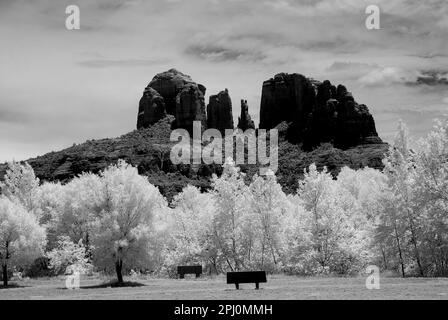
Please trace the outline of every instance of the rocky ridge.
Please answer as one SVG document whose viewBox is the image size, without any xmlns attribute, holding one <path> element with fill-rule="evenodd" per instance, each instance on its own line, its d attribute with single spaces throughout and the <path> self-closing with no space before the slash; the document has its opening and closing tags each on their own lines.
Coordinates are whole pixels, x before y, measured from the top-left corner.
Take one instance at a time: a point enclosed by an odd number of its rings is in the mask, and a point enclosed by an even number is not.
<svg viewBox="0 0 448 320">
<path fill-rule="evenodd" d="M 169 159 L 171 148 L 175 144 L 169 140 L 172 129 L 176 127 L 191 129 L 192 121 L 199 120 L 206 126 L 220 129 L 233 128 L 233 118 L 228 115 L 232 112 L 229 92 L 225 90 L 211 97 L 206 112 L 204 103 L 205 87 L 192 81 L 190 77 L 173 69 L 155 76 L 145 90 L 139 104 L 137 122 L 138 129 L 117 138 L 93 140 L 56 152 L 51 152 L 39 157 L 27 160 L 42 181 L 57 181 L 66 182 L 82 172 L 98 172 L 122 158 L 137 167 L 140 173 L 147 176 L 150 182 L 157 186 L 169 200 L 189 183 L 205 190 L 210 187 L 210 178 L 213 173 L 220 174 L 222 169 L 220 165 L 173 165 Z M 358 104 L 343 85 L 335 86 L 328 81 L 319 82 L 297 74 L 288 75 L 283 73 L 263 83 L 260 117 L 260 128 L 279 130 L 279 167 L 277 172 L 278 180 L 286 192 L 295 193 L 304 169 L 314 162 L 320 170 L 325 165 L 332 174 L 337 174 L 342 167 L 347 166 L 355 169 L 365 167 L 383 169 L 382 159 L 389 148 L 377 135 L 373 118 L 366 106 Z M 244 130 L 256 128 L 248 112 L 247 100 L 242 100 L 238 128 Z M 258 165 L 241 165 L 241 170 L 247 173 L 247 180 L 258 171 Z M 0 163 L 0 180 L 4 176 L 7 166 Z"/>
<path fill-rule="evenodd" d="M 343 149 L 365 144 L 377 144 L 382 142 L 377 133 L 373 117 L 365 105 L 357 103 L 351 93 L 342 85 L 334 86 L 327 80 L 320 82 L 296 73 L 292 74 L 280 73 L 263 83 L 260 111 L 260 120 L 259 129 L 271 129 L 284 121 L 288 123 L 287 139 L 294 143 L 301 143 L 305 149 L 309 150 L 323 143 L 332 143 L 335 147 Z"/>
</svg>

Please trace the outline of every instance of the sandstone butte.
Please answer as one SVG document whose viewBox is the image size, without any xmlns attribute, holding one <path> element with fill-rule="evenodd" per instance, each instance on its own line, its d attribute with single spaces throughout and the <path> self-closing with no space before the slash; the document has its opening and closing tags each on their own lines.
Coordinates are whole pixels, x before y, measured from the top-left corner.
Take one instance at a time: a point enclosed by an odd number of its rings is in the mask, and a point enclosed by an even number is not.
<svg viewBox="0 0 448 320">
<path fill-rule="evenodd" d="M 210 188 L 210 178 L 213 173 L 220 174 L 222 169 L 220 165 L 173 165 L 169 158 L 171 148 L 174 144 L 169 138 L 172 129 L 182 128 L 191 132 L 193 121 L 201 121 L 203 128 L 215 128 L 221 131 L 234 128 L 231 97 L 228 89 L 210 96 L 206 107 L 205 102 L 206 86 L 194 82 L 191 77 L 175 69 L 155 75 L 144 90 L 138 106 L 137 119 L 137 129 L 119 137 L 88 141 L 57 152 L 52 152 L 27 160 L 42 181 L 57 181 L 66 182 L 82 172 L 98 172 L 119 159 L 123 159 L 135 166 L 170 200 L 188 184 L 194 185 L 204 190 Z M 342 167 L 347 166 L 355 169 L 365 167 L 382 169 L 382 159 L 388 148 L 388 144 L 383 142 L 377 134 L 374 119 L 367 106 L 358 103 L 344 85 L 333 85 L 328 80 L 321 82 L 296 73 L 280 73 L 262 83 L 259 129 L 270 129 L 275 128 L 279 130 L 279 166 L 277 177 L 285 192 L 295 192 L 304 169 L 314 162 L 321 170 L 325 165 L 332 174 L 337 174 Z M 250 115 L 247 100 L 241 100 L 241 108 L 237 128 L 244 130 L 256 128 Z M 257 165 L 241 165 L 242 171 L 247 173 L 247 180 L 258 171 Z M 5 175 L 7 165 L 0 163 L 0 180 Z"/>
</svg>

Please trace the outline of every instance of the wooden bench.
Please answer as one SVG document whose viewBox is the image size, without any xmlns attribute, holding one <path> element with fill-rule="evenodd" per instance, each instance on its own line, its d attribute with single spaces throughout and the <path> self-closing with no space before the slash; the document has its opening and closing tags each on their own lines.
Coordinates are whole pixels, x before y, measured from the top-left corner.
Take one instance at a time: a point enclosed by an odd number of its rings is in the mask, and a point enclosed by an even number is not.
<svg viewBox="0 0 448 320">
<path fill-rule="evenodd" d="M 186 273 L 187 274 L 195 274 L 197 279 L 202 273 L 202 266 L 200 265 L 194 265 L 192 266 L 178 266 L 177 271 L 179 275 L 180 279 L 183 279 Z"/>
<path fill-rule="evenodd" d="M 256 287 L 255 289 L 259 290 L 259 283 L 266 283 L 267 281 L 266 276 L 266 272 L 264 271 L 248 271 L 246 272 L 228 272 L 227 275 L 227 284 L 235 284 L 237 291 L 239 288 L 239 284 L 242 283 L 255 283 Z"/>
</svg>

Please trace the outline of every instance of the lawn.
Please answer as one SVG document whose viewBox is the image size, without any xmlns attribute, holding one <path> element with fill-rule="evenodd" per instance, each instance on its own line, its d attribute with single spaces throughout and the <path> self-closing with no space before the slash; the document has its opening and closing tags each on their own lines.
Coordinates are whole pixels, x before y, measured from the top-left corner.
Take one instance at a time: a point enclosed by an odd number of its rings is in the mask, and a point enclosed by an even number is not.
<svg viewBox="0 0 448 320">
<path fill-rule="evenodd" d="M 241 290 L 237 291 L 232 285 L 227 285 L 224 276 L 211 278 L 207 277 L 198 279 L 190 278 L 181 280 L 171 279 L 133 279 L 129 278 L 124 280 L 136 282 L 141 285 L 131 287 L 113 288 L 103 285 L 107 280 L 96 277 L 86 277 L 81 279 L 81 288 L 77 290 L 69 290 L 65 288 L 65 277 L 45 279 L 29 279 L 14 281 L 12 288 L 4 288 L 0 286 L 0 300 L 9 299 L 146 299 L 192 299 L 196 300 L 217 299 L 249 299 L 253 300 L 264 299 L 354 299 L 448 299 L 448 279 L 396 278 L 382 278 L 380 290 L 368 290 L 365 286 L 365 278 L 302 278 L 290 276 L 275 275 L 268 277 L 268 283 L 260 284 L 261 290 L 254 290 L 254 284 L 241 284 Z"/>
</svg>

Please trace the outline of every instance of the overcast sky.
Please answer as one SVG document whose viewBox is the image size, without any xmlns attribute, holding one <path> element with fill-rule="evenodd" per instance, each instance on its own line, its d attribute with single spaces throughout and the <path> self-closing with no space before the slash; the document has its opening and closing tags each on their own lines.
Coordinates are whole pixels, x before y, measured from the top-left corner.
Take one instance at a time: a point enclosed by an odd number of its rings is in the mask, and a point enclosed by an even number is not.
<svg viewBox="0 0 448 320">
<path fill-rule="evenodd" d="M 319 80 L 328 79 L 334 83 L 343 83 L 359 102 L 367 105 L 374 117 L 379 135 L 388 142 L 392 139 L 399 117 L 407 123 L 414 138 L 422 137 L 432 128 L 434 118 L 443 118 L 448 108 L 448 4 L 446 0 L 268 0 L 144 0 L 114 0 L 110 1 L 64 0 L 0 0 L 0 161 L 22 160 L 92 139 L 118 136 L 135 129 L 138 104 L 144 88 L 155 74 L 174 67 L 190 76 L 207 87 L 207 97 L 228 87 L 232 98 L 235 121 L 240 110 L 240 99 L 247 99 L 257 126 L 262 82 L 280 72 L 297 72 Z M 68 31 L 65 27 L 65 7 L 71 4 L 79 5 L 81 12 L 81 30 Z M 365 25 L 365 7 L 376 3 L 381 9 L 381 30 L 366 30 Z"/>
</svg>

